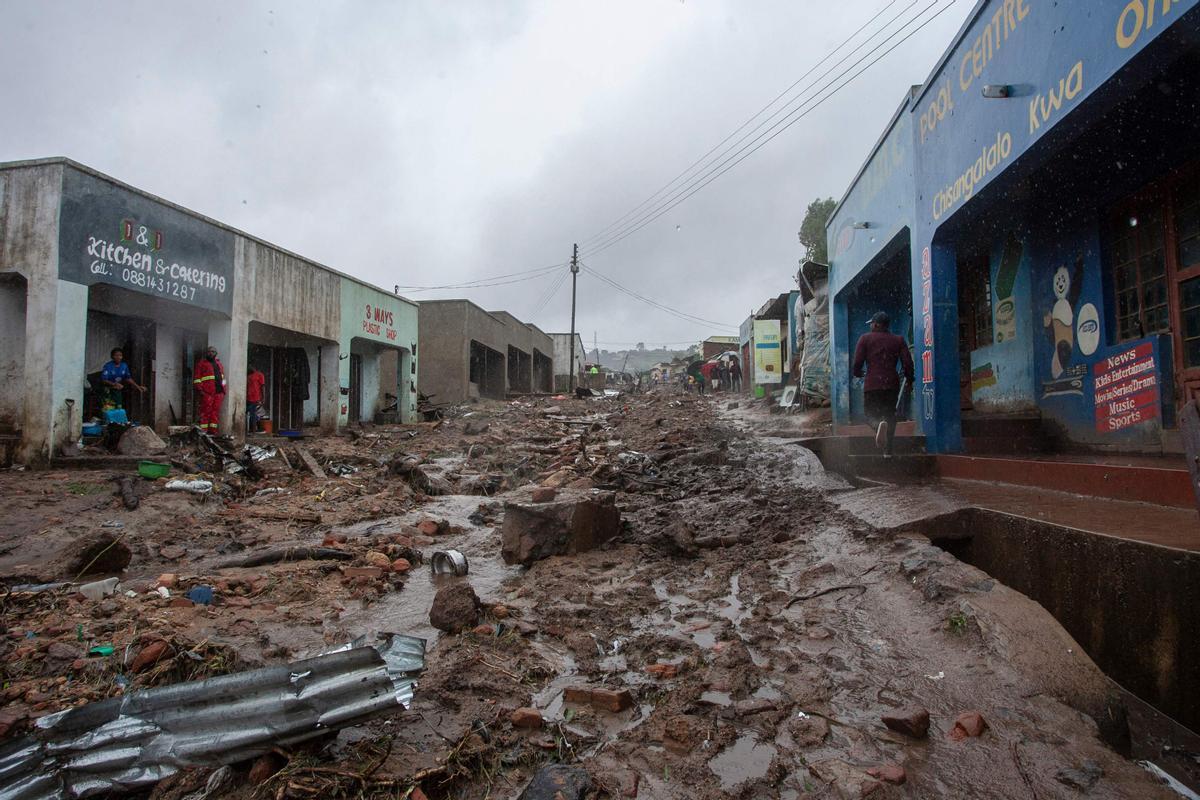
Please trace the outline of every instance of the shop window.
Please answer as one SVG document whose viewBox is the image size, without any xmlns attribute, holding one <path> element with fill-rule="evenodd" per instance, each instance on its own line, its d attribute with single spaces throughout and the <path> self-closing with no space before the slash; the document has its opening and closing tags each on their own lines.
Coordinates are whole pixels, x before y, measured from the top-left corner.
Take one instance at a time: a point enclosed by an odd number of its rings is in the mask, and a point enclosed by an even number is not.
<svg viewBox="0 0 1200 800">
<path fill-rule="evenodd" d="M 1144 205 L 1118 217 L 1112 227 L 1113 288 L 1116 302 L 1117 332 L 1121 341 L 1170 331 L 1164 217 L 1161 202 Z"/>
<path fill-rule="evenodd" d="M 1180 282 L 1180 308 L 1182 327 L 1182 342 L 1183 360 L 1185 368 L 1193 368 L 1200 367 L 1200 277 L 1196 277 Z"/>
<path fill-rule="evenodd" d="M 1178 187 L 1175 199 L 1175 228 L 1177 240 L 1178 269 L 1182 270 L 1200 266 L 1200 175 L 1195 175 Z"/>
</svg>

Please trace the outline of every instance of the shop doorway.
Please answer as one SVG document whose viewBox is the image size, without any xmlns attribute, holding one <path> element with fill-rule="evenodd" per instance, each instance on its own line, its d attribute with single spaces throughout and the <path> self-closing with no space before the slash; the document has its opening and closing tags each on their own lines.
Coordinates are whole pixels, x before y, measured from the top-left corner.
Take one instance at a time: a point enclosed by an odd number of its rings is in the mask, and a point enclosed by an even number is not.
<svg viewBox="0 0 1200 800">
<path fill-rule="evenodd" d="M 958 338 L 960 409 L 973 410 L 971 353 L 993 343 L 994 335 L 992 309 L 992 291 L 989 260 L 986 252 L 967 254 L 959 258 L 957 267 L 958 307 Z"/>
<path fill-rule="evenodd" d="M 0 434 L 14 434 L 23 428 L 25 376 L 26 322 L 27 284 L 23 276 L 13 273 L 0 274 Z"/>
<path fill-rule="evenodd" d="M 104 394 L 100 378 L 101 369 L 110 359 L 112 349 L 120 348 L 134 381 L 147 389 L 144 393 L 127 386 L 120 394 L 120 402 L 130 421 L 153 426 L 155 422 L 155 397 L 158 389 L 155 371 L 157 327 L 154 321 L 135 317 L 121 316 L 89 308 L 87 316 L 87 329 L 85 347 L 86 382 L 83 411 L 84 419 L 101 419 Z"/>
<path fill-rule="evenodd" d="M 362 419 L 363 395 L 363 355 L 356 353 L 351 353 L 349 357 L 349 399 L 348 418 L 350 423 L 359 423 Z"/>
</svg>

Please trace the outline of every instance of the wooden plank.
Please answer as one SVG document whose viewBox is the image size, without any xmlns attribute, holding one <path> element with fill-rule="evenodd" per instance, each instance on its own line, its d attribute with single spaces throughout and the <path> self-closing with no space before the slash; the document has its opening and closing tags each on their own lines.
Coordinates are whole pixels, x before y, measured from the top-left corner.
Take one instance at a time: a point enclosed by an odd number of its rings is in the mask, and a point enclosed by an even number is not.
<svg viewBox="0 0 1200 800">
<path fill-rule="evenodd" d="M 296 449 L 302 460 L 315 477 L 322 479 L 327 479 L 327 475 L 307 449 L 301 446 L 297 445 Z"/>
</svg>

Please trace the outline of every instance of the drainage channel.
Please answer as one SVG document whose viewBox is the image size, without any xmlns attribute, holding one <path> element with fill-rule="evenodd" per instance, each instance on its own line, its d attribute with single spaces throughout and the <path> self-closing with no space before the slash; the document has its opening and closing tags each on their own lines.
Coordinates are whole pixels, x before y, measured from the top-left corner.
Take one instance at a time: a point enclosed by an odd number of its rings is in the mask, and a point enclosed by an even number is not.
<svg viewBox="0 0 1200 800">
<path fill-rule="evenodd" d="M 1200 791 L 1200 695 L 1200 627 L 1196 617 L 1200 604 L 1200 554 L 1107 536 L 986 509 L 965 508 L 911 525 L 937 546 L 1044 606 L 1116 685 L 1125 705 L 1125 720 L 1105 726 L 1105 720 L 1097 720 L 1108 743 L 1127 756 L 1159 765 L 1195 791 Z"/>
</svg>

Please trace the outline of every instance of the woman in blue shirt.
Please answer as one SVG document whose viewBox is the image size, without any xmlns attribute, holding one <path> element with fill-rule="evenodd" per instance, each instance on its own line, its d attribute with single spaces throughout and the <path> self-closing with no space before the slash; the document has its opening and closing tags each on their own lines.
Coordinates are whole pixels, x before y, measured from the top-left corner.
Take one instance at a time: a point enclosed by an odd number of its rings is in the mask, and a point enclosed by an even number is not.
<svg viewBox="0 0 1200 800">
<path fill-rule="evenodd" d="M 111 360 L 104 365 L 100 373 L 101 393 L 101 410 L 108 410 L 123 408 L 123 390 L 125 385 L 131 386 L 138 391 L 143 393 L 147 390 L 134 380 L 128 365 L 123 358 L 123 351 L 119 348 L 114 348 L 110 353 Z"/>
</svg>

